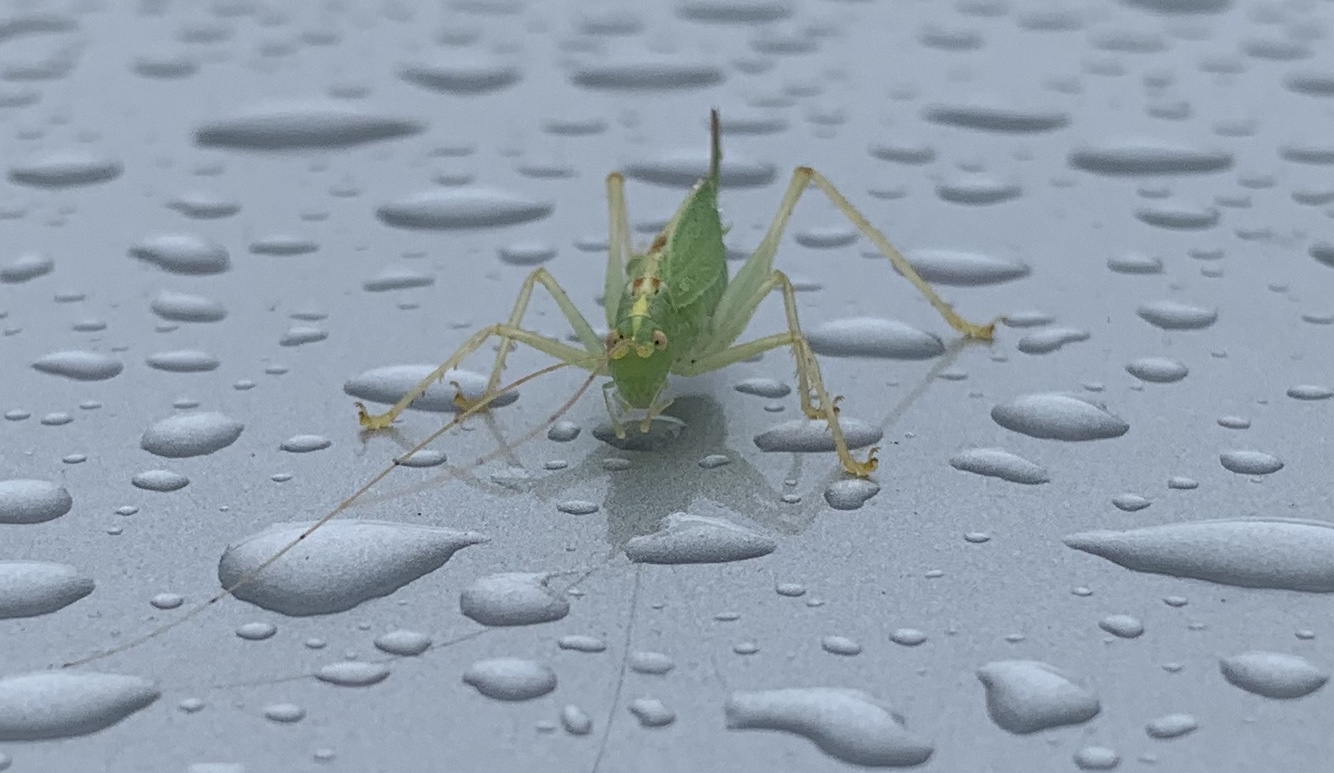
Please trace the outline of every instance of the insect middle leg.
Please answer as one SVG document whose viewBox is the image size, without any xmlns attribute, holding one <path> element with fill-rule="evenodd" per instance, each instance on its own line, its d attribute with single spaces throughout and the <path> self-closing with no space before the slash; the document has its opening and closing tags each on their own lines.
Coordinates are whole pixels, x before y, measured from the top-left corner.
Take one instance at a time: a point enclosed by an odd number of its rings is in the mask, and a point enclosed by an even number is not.
<svg viewBox="0 0 1334 773">
<path fill-rule="evenodd" d="M 904 256 L 821 174 L 810 167 L 802 166 L 796 168 L 769 229 L 760 244 L 732 280 L 719 303 L 718 314 L 725 314 L 730 305 L 746 305 L 774 270 L 773 266 L 780 240 L 801 195 L 812 183 L 823 192 L 840 212 L 888 258 L 898 272 L 907 278 L 953 328 L 969 338 L 987 341 L 992 340 L 999 317 L 985 325 L 970 322 L 957 313 L 912 266 Z"/>
<path fill-rule="evenodd" d="M 795 291 L 790 280 L 783 272 L 775 270 L 764 280 L 745 306 L 734 306 L 728 316 L 715 319 L 709 340 L 703 344 L 703 353 L 687 357 L 674 369 L 682 375 L 700 375 L 752 357 L 762 352 L 789 345 L 796 361 L 799 394 L 803 411 L 809 418 L 826 420 L 836 451 L 844 468 L 848 473 L 861 478 L 867 477 L 877 468 L 876 448 L 872 449 L 865 461 L 857 460 L 851 453 L 838 418 L 837 398 L 831 399 L 824 384 L 819 364 L 800 327 Z M 761 301 L 776 289 L 782 293 L 788 327 L 788 331 L 734 346 L 728 346 L 744 330 Z"/>
</svg>

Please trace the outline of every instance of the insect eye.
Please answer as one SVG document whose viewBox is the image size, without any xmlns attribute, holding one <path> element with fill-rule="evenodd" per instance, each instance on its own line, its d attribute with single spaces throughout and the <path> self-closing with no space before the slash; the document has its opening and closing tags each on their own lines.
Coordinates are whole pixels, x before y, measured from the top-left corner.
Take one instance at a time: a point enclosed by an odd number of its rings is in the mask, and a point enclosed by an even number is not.
<svg viewBox="0 0 1334 773">
<path fill-rule="evenodd" d="M 665 333 L 660 330 L 655 330 L 653 334 L 653 344 L 656 349 L 661 350 L 665 349 L 668 344 L 668 339 Z"/>
</svg>

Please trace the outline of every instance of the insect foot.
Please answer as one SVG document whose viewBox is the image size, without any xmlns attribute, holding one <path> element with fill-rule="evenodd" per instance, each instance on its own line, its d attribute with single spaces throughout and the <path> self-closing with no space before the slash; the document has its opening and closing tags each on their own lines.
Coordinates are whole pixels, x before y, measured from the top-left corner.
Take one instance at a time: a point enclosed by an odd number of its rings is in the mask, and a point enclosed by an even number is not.
<svg viewBox="0 0 1334 773">
<path fill-rule="evenodd" d="M 387 428 L 392 423 L 392 419 L 387 414 L 377 415 L 370 414 L 363 403 L 358 401 L 354 404 L 358 412 L 358 417 L 360 426 L 368 430 L 378 430 Z"/>
</svg>

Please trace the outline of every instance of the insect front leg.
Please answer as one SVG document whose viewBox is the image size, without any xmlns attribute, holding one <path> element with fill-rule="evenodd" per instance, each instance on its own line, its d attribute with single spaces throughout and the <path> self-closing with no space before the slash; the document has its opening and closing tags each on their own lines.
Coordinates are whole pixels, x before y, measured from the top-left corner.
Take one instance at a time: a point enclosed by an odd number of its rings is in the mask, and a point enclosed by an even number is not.
<svg viewBox="0 0 1334 773">
<path fill-rule="evenodd" d="M 801 329 L 798 317 L 795 291 L 789 278 L 780 271 L 773 271 L 752 294 L 745 304 L 733 304 L 725 316 L 715 317 L 708 340 L 700 342 L 700 353 L 684 359 L 676 371 L 683 375 L 697 375 L 715 370 L 775 348 L 790 346 L 796 361 L 799 392 L 803 411 L 809 418 L 825 420 L 830 430 L 836 451 L 844 468 L 848 473 L 861 478 L 867 477 L 877 468 L 876 448 L 872 448 L 865 462 L 852 456 L 838 418 L 837 397 L 831 398 L 826 390 L 818 362 Z M 789 331 L 733 346 L 729 346 L 744 330 L 761 301 L 776 290 L 782 293 Z"/>
<path fill-rule="evenodd" d="M 605 348 L 604 343 L 553 276 L 544 268 L 537 268 L 529 274 L 522 285 L 507 323 L 509 327 L 520 328 L 535 286 L 539 284 L 548 290 L 589 355 L 601 356 Z M 510 350 L 510 338 L 503 336 L 484 395 L 489 395 L 500 385 L 506 359 Z M 465 410 L 470 403 L 462 399 L 461 394 L 456 401 Z"/>
<path fill-rule="evenodd" d="M 387 428 L 415 400 L 422 396 L 430 386 L 443 378 L 446 373 L 457 368 L 465 358 L 479 349 L 490 337 L 499 337 L 502 342 L 502 354 L 508 347 L 508 342 L 512 340 L 524 343 L 555 358 L 564 363 L 587 370 L 596 371 L 606 362 L 604 356 L 591 354 L 552 338 L 508 324 L 495 324 L 476 332 L 445 361 L 409 391 L 391 409 L 379 414 L 371 414 L 361 402 L 356 403 L 361 426 L 367 429 L 375 430 Z M 489 385 L 488 390 L 481 399 L 485 400 L 496 387 Z M 503 368 L 503 357 L 497 365 Z"/>
</svg>

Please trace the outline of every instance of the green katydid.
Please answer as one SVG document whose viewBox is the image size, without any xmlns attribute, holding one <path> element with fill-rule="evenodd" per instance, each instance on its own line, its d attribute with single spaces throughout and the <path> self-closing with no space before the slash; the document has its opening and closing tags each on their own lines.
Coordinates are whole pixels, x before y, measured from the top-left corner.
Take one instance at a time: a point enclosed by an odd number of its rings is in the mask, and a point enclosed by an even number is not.
<svg viewBox="0 0 1334 773">
<path fill-rule="evenodd" d="M 383 430 L 416 399 L 492 337 L 501 341 L 484 397 L 497 393 L 512 341 L 522 342 L 567 364 L 612 377 L 603 387 L 608 409 L 619 434 L 623 435 L 620 420 L 628 408 L 645 411 L 639 427 L 647 433 L 653 419 L 670 403 L 662 395 L 669 374 L 692 376 L 711 372 L 775 348 L 791 347 L 795 358 L 801 407 L 809 419 L 825 419 L 843 468 L 852 476 L 867 477 L 876 467 L 875 448 L 864 461 L 852 457 L 838 420 L 837 398 L 829 398 L 818 363 L 799 325 L 794 287 L 786 275 L 773 267 L 779 243 L 800 196 L 813 183 L 914 285 L 955 329 L 973 339 L 991 340 L 996 321 L 983 326 L 966 321 L 946 303 L 887 239 L 865 219 L 823 175 L 808 166 L 797 167 L 765 237 L 729 282 L 718 199 L 721 168 L 721 131 L 719 113 L 711 112 L 711 152 L 709 173 L 694 186 L 671 219 L 643 255 L 631 252 L 622 173 L 612 172 L 606 179 L 609 210 L 609 243 L 604 305 L 610 332 L 603 340 L 545 268 L 535 269 L 524 282 L 508 322 L 480 330 L 384 414 L 371 414 L 358 402 L 361 426 Z M 534 288 L 539 283 L 549 291 L 585 349 L 581 349 L 520 327 Z M 775 291 L 783 293 L 788 331 L 736 345 L 762 301 Z M 459 397 L 462 408 L 471 405 Z"/>
<path fill-rule="evenodd" d="M 819 364 L 799 324 L 794 285 L 783 272 L 773 267 L 779 243 L 801 194 L 812 184 L 916 287 L 951 326 L 969 339 L 991 341 L 998 318 L 985 326 L 966 321 L 920 276 L 907 260 L 822 174 L 807 166 L 797 166 L 765 236 L 734 276 L 728 277 L 718 201 L 722 157 L 719 113 L 711 112 L 710 166 L 644 254 L 632 252 L 622 173 L 613 172 L 606 178 L 609 212 L 609 243 L 604 302 L 610 333 L 601 338 L 546 268 L 537 268 L 525 279 L 508 321 L 486 327 L 470 336 L 451 356 L 384 413 L 372 414 L 357 402 L 360 424 L 369 431 L 386 429 L 414 401 L 493 337 L 501 343 L 485 391 L 475 400 L 456 395 L 460 413 L 377 474 L 282 549 L 239 580 L 175 620 L 118 647 L 64 664 L 68 668 L 129 650 L 178 626 L 247 584 L 389 475 L 397 466 L 467 418 L 485 410 L 500 396 L 535 378 L 567 366 L 590 371 L 582 386 L 548 421 L 553 422 L 586 392 L 597 376 L 611 376 L 602 388 L 617 434 L 625 433 L 620 421 L 631 408 L 645 411 L 638 429 L 648 432 L 653 419 L 671 403 L 662 394 L 669 374 L 692 376 L 714 371 L 773 349 L 789 347 L 795 356 L 800 404 L 808 419 L 826 421 L 844 472 L 866 478 L 876 469 L 875 447 L 863 461 L 853 457 L 839 423 L 838 397 L 830 397 L 823 382 Z M 521 327 L 534 287 L 540 283 L 551 294 L 582 345 L 583 349 Z M 782 293 L 788 330 L 736 345 L 762 301 L 774 292 Z M 556 363 L 503 386 L 501 380 L 512 342 L 523 343 L 556 359 Z"/>
</svg>

